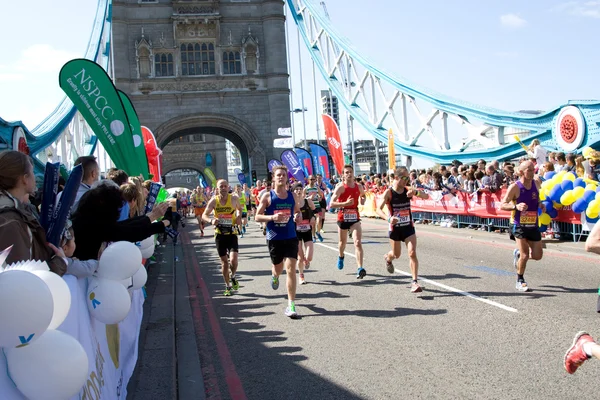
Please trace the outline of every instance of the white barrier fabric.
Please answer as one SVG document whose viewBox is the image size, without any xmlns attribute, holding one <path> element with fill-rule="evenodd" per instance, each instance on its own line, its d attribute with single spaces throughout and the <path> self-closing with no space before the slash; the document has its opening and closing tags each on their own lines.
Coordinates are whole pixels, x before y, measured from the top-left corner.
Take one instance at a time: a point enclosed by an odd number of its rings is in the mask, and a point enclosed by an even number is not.
<svg viewBox="0 0 600 400">
<path fill-rule="evenodd" d="M 64 278 L 69 287 L 72 301 L 70 310 L 64 322 L 58 329 L 74 337 L 81 343 L 88 357 L 89 364 L 87 381 L 78 395 L 74 396 L 71 400 L 126 400 L 126 386 L 133 373 L 137 361 L 139 336 L 143 312 L 144 295 L 141 289 L 133 291 L 130 311 L 126 318 L 118 324 L 106 325 L 90 317 L 86 302 L 88 279 L 80 279 L 66 274 Z M 24 396 L 20 393 L 8 375 L 7 364 L 4 352 L 0 352 L 0 399 L 5 400 L 25 400 Z"/>
</svg>

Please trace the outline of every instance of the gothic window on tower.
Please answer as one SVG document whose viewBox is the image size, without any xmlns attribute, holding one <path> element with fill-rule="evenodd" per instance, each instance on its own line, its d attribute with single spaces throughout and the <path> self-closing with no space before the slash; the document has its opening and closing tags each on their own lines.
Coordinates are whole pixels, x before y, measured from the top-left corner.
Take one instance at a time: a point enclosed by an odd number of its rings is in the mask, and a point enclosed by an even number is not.
<svg viewBox="0 0 600 400">
<path fill-rule="evenodd" d="M 155 77 L 161 77 L 174 76 L 174 72 L 173 55 L 169 53 L 159 53 L 155 55 Z"/>
<path fill-rule="evenodd" d="M 187 44 L 181 44 L 180 48 L 181 56 L 181 72 L 184 76 L 207 75 L 215 75 L 215 58 L 214 43 L 189 43 Z"/>
<path fill-rule="evenodd" d="M 223 52 L 223 74 L 240 74 L 242 73 L 240 52 L 236 51 L 237 52 Z"/>
</svg>

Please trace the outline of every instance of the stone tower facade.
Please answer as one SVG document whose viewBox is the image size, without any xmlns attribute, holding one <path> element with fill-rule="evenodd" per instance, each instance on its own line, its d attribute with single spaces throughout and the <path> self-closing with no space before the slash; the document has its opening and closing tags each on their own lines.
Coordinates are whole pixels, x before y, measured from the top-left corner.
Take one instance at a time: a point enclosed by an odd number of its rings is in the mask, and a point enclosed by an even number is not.
<svg viewBox="0 0 600 400">
<path fill-rule="evenodd" d="M 240 150 L 244 172 L 256 170 L 260 179 L 266 175 L 268 159 L 279 158 L 280 151 L 272 147 L 279 127 L 290 127 L 290 110 L 285 31 L 284 3 L 280 0 L 122 0 L 113 4 L 113 75 L 117 87 L 130 95 L 142 123 L 153 131 L 161 148 L 173 141 L 188 135 L 203 135 L 207 138 L 216 138 L 214 142 L 191 143 L 186 146 L 177 145 L 177 160 L 164 159 L 165 164 L 177 163 L 181 168 L 201 168 L 205 158 L 198 152 L 201 147 L 219 149 L 224 147 L 220 138 L 228 139 Z M 226 166 L 226 157 L 216 152 L 213 157 L 215 165 Z"/>
</svg>

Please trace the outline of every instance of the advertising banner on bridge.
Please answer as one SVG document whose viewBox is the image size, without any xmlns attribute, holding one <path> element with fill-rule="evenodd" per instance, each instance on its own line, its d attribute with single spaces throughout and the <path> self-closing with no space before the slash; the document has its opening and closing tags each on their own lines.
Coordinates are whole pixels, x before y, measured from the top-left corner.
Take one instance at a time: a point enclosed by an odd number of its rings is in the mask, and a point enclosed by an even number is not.
<svg viewBox="0 0 600 400">
<path fill-rule="evenodd" d="M 328 180 L 331 179 L 329 168 L 329 160 L 327 152 L 323 147 L 317 144 L 310 144 L 310 150 L 312 157 L 313 162 L 314 170 L 316 174 L 321 174 L 323 178 Z"/>
<path fill-rule="evenodd" d="M 322 117 L 327 141 L 330 154 L 334 164 L 337 173 L 341 176 L 344 163 L 344 157 L 342 145 L 338 127 L 333 118 L 329 115 L 323 113 Z"/>
<path fill-rule="evenodd" d="M 129 175 L 132 169 L 127 158 L 128 153 L 126 149 L 131 149 L 133 145 L 130 123 L 118 93 L 106 71 L 100 66 L 92 61 L 85 59 L 75 59 L 66 63 L 62 68 L 59 74 L 59 85 L 74 104 L 101 142 L 104 148 L 117 168 L 124 169 Z"/>
<path fill-rule="evenodd" d="M 200 171 L 198 177 L 199 182 L 199 186 L 202 188 L 206 188 L 210 185 L 208 185 L 206 180 L 204 176 Z"/>
<path fill-rule="evenodd" d="M 395 170 L 396 166 L 396 160 L 394 144 L 394 135 L 392 129 L 390 128 L 388 132 L 388 159 L 389 169 L 394 170 Z"/>
<path fill-rule="evenodd" d="M 205 167 L 204 172 L 203 170 L 204 175 L 208 180 L 213 188 L 216 188 L 216 185 L 217 181 L 215 176 L 211 169 L 209 167 Z"/>
<path fill-rule="evenodd" d="M 157 145 L 154 135 L 149 128 L 141 125 L 141 130 L 143 138 L 146 155 L 148 162 L 149 173 L 152 175 L 152 179 L 154 182 L 161 183 L 162 177 L 162 163 L 161 165 L 162 152 Z"/>
<path fill-rule="evenodd" d="M 127 117 L 129 121 L 132 134 L 132 147 L 126 149 L 122 149 L 128 159 L 131 163 L 132 172 L 128 174 L 134 176 L 142 175 L 144 179 L 148 179 L 149 175 L 148 159 L 146 154 L 140 122 L 134 107 L 128 96 L 123 91 L 117 90 L 123 104 Z"/>
<path fill-rule="evenodd" d="M 296 154 L 306 177 L 313 175 L 313 170 L 311 154 L 303 148 L 296 147 L 292 150 L 294 150 Z"/>
<path fill-rule="evenodd" d="M 271 159 L 268 163 L 268 168 L 269 172 L 272 172 L 274 167 L 281 165 L 283 165 L 280 161 L 275 159 Z"/>
<path fill-rule="evenodd" d="M 290 150 L 285 150 L 281 155 L 281 159 L 283 163 L 288 169 L 288 170 L 293 176 L 297 181 L 304 182 L 305 178 L 305 175 L 299 161 L 298 157 L 294 151 Z"/>
</svg>

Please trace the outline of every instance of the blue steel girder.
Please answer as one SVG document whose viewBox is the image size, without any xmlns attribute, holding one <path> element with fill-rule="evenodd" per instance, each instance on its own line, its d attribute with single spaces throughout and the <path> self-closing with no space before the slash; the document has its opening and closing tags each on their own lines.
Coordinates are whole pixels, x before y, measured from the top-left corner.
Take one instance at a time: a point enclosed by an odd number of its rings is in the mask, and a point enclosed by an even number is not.
<svg viewBox="0 0 600 400">
<path fill-rule="evenodd" d="M 351 46 L 348 40 L 337 32 L 319 6 L 314 0 L 287 0 L 292 16 L 315 64 L 339 101 L 358 122 L 376 139 L 387 142 L 389 128 L 393 129 L 395 136 L 395 149 L 402 154 L 425 158 L 442 163 L 448 163 L 457 158 L 465 162 L 473 162 L 480 158 L 493 159 L 511 159 L 525 154 L 523 149 L 512 136 L 517 135 L 527 144 L 537 137 L 545 148 L 568 151 L 577 151 L 586 146 L 600 148 L 600 101 L 571 101 L 546 112 L 509 112 L 454 99 L 396 77 L 376 67 Z M 565 143 L 565 137 L 561 135 L 560 126 L 565 114 L 564 109 L 577 116 L 579 132 L 574 143 Z M 458 132 L 467 135 L 455 143 L 451 143 L 450 137 Z M 435 135 L 434 123 L 441 124 L 441 135 Z M 420 126 L 412 131 L 410 121 L 411 117 Z M 419 105 L 432 110 L 424 115 Z M 448 123 L 455 124 L 457 129 L 449 131 Z M 432 143 L 420 144 L 425 136 Z M 407 102 L 413 114 L 408 115 Z"/>
</svg>

